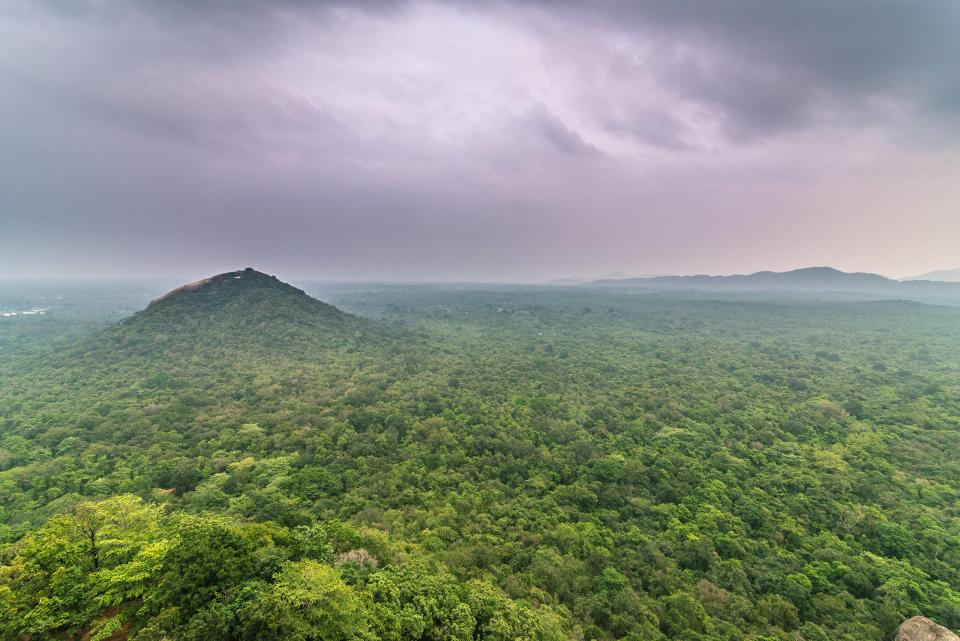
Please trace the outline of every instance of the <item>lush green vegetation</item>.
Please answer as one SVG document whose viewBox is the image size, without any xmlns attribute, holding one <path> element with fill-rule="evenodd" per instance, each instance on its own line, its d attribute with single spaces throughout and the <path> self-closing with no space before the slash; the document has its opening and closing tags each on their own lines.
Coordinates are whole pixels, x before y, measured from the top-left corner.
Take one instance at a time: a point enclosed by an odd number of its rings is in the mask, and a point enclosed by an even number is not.
<svg viewBox="0 0 960 641">
<path fill-rule="evenodd" d="M 132 625 L 137 639 L 193 639 L 200 641 L 240 639 L 310 640 L 416 639 L 563 639 L 557 618 L 546 607 L 533 611 L 510 600 L 487 581 L 461 582 L 426 558 L 390 543 L 380 532 L 355 529 L 340 522 L 288 528 L 274 524 L 250 524 L 211 516 L 169 515 L 161 506 L 144 504 L 139 497 L 125 495 L 97 502 L 82 502 L 66 515 L 55 517 L 23 539 L 5 570 L 2 590 L 4 630 L 11 639 L 24 632 L 43 637 L 86 630 L 91 639 L 106 639 L 119 631 L 128 635 Z"/>
<path fill-rule="evenodd" d="M 315 324 L 292 292 L 281 290 L 236 307 L 211 306 L 184 324 L 148 312 L 120 326 L 87 321 L 82 338 L 67 340 L 57 314 L 0 324 L 0 496 L 2 536 L 9 544 L 0 573 L 0 627 L 4 638 L 58 639 L 119 633 L 131 639 L 750 639 L 883 640 L 908 615 L 926 613 L 949 627 L 960 625 L 960 309 L 900 302 L 722 299 L 556 289 L 401 287 L 325 290 L 324 298 L 371 320 L 325 315 Z"/>
</svg>

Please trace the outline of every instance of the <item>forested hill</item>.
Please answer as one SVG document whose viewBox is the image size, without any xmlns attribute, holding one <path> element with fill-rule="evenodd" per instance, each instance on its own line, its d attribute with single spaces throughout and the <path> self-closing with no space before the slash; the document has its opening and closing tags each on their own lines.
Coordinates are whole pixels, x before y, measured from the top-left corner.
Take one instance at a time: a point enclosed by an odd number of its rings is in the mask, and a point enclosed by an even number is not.
<svg viewBox="0 0 960 641">
<path fill-rule="evenodd" d="M 289 356 L 296 355 L 298 349 L 310 353 L 352 340 L 371 328 L 365 321 L 314 298 L 275 277 L 248 268 L 214 276 L 178 288 L 154 300 L 143 310 L 118 324 L 85 347 L 96 350 L 113 349 L 132 353 L 157 350 L 187 354 L 210 348 L 243 353 L 266 352 Z"/>
<path fill-rule="evenodd" d="M 178 288 L 152 301 L 146 309 L 119 323 L 116 333 L 127 337 L 137 334 L 150 334 L 152 339 L 162 335 L 170 335 L 178 340 L 188 340 L 199 334 L 218 332 L 232 339 L 238 336 L 272 338 L 279 332 L 297 330 L 314 334 L 318 331 L 333 334 L 359 325 L 359 319 L 336 308 L 311 297 L 302 291 L 272 276 L 247 268 L 210 277 Z"/>
</svg>

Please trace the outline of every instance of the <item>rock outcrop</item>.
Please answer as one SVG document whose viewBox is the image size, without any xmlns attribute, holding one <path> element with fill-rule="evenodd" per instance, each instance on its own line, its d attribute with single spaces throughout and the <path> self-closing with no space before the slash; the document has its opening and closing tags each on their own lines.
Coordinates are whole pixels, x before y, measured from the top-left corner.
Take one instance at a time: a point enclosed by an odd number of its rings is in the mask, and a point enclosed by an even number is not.
<svg viewBox="0 0 960 641">
<path fill-rule="evenodd" d="M 918 616 L 907 620 L 900 626 L 895 637 L 894 641 L 960 641 L 960 637 L 949 630 L 937 624 L 926 617 Z"/>
</svg>

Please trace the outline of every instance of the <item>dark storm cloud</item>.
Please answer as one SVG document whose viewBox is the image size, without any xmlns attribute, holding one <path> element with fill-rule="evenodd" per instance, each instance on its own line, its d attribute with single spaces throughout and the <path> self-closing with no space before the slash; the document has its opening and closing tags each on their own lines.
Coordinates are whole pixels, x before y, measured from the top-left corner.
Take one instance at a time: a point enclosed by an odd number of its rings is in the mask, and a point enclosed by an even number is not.
<svg viewBox="0 0 960 641">
<path fill-rule="evenodd" d="M 883 99 L 904 100 L 924 114 L 947 119 L 960 115 L 960 104 L 941 99 L 960 90 L 960 38 L 955 37 L 960 26 L 960 4 L 949 0 L 906 2 L 899 0 L 813 0 L 801 2 L 771 2 L 764 0 L 726 0 L 718 3 L 689 0 L 654 1 L 629 1 L 566 5 L 566 10 L 582 19 L 598 21 L 611 28 L 640 35 L 654 43 L 661 80 L 680 95 L 718 110 L 732 136 L 746 138 L 799 128 L 812 121 L 855 118 L 872 120 L 883 117 Z"/>
<path fill-rule="evenodd" d="M 729 246 L 767 267 L 785 248 L 771 241 L 744 252 L 739 230 L 754 224 L 791 243 L 804 206 L 842 237 L 864 219 L 851 209 L 878 211 L 913 192 L 924 200 L 911 210 L 937 238 L 949 238 L 958 223 L 945 214 L 954 175 L 960 105 L 958 2 L 693 0 L 633 1 L 424 1 L 176 0 L 39 2 L 0 1 L 0 274 L 66 270 L 166 272 L 172 263 L 194 271 L 265 261 L 306 274 L 475 278 L 568 275 L 573 271 L 684 269 L 680 255 L 716 260 L 715 246 Z M 920 272 L 940 265 L 912 264 L 905 271 Z M 872 185 L 854 198 L 855 185 Z M 931 140 L 938 154 L 923 154 Z M 817 223 L 797 228 L 814 234 Z"/>
</svg>

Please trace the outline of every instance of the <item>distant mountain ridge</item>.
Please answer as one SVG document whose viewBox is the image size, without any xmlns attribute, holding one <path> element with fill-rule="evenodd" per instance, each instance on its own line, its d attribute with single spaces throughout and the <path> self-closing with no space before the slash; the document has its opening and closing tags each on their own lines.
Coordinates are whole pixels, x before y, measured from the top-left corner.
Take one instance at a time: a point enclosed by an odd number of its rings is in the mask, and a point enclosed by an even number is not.
<svg viewBox="0 0 960 641">
<path fill-rule="evenodd" d="M 921 300 L 934 299 L 947 299 L 960 302 L 960 284 L 919 280 L 903 282 L 872 273 L 858 272 L 845 272 L 829 267 L 811 267 L 784 272 L 762 271 L 755 273 L 717 276 L 701 275 L 619 279 L 605 279 L 589 282 L 586 286 L 630 288 L 667 291 L 671 290 L 717 292 L 752 292 L 773 291 L 815 293 L 840 293 L 865 294 Z"/>
<path fill-rule="evenodd" d="M 949 269 L 937 270 L 920 275 L 905 279 L 902 280 L 906 281 L 926 281 L 945 282 L 960 283 L 960 268 L 955 269 Z"/>
<path fill-rule="evenodd" d="M 592 282 L 591 285 L 653 285 L 696 288 L 703 287 L 733 289 L 809 289 L 814 290 L 853 287 L 859 289 L 864 287 L 883 288 L 896 285 L 897 281 L 872 273 L 848 273 L 829 267 L 811 267 L 784 272 L 762 271 L 749 274 L 717 275 L 664 276 L 645 278 L 615 279 L 604 279 Z"/>
</svg>

